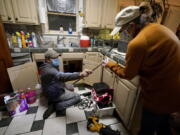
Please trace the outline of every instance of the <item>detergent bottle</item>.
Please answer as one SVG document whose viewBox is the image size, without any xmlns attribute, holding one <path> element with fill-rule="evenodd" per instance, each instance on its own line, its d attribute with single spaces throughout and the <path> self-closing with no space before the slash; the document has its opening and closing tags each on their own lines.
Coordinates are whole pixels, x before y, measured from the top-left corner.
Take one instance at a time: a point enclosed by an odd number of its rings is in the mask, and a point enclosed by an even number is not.
<svg viewBox="0 0 180 135">
<path fill-rule="evenodd" d="M 22 48 L 21 36 L 19 32 L 16 32 L 17 39 L 18 47 L 21 48 Z"/>
<path fill-rule="evenodd" d="M 21 33 L 21 36 L 22 48 L 27 48 L 25 39 L 25 35 L 23 31 L 19 32 Z"/>
</svg>

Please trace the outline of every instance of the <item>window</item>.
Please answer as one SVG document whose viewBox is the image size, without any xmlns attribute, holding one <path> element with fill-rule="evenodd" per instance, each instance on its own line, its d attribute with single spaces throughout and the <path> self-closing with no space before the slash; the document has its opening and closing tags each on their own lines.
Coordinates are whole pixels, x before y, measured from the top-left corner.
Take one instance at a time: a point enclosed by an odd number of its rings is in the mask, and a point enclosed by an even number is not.
<svg viewBox="0 0 180 135">
<path fill-rule="evenodd" d="M 57 32 L 62 24 L 64 31 L 68 31 L 68 29 L 71 25 L 73 31 L 76 31 L 76 0 L 47 0 L 48 17 L 49 26 L 49 30 L 57 30 Z"/>
</svg>

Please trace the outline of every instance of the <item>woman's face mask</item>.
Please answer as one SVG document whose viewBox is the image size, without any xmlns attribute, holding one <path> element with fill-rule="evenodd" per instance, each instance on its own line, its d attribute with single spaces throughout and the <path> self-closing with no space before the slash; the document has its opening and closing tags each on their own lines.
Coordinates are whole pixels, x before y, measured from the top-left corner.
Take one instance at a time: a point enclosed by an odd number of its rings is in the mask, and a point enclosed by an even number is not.
<svg viewBox="0 0 180 135">
<path fill-rule="evenodd" d="M 58 58 L 54 59 L 51 59 L 52 63 L 52 66 L 57 67 L 60 65 L 60 62 Z"/>
</svg>

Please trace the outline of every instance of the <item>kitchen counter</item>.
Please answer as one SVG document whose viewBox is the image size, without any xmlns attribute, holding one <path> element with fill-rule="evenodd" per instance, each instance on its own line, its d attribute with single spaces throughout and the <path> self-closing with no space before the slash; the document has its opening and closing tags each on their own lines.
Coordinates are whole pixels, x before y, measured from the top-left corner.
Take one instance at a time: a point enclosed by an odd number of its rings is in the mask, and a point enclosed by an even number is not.
<svg viewBox="0 0 180 135">
<path fill-rule="evenodd" d="M 55 48 L 53 49 L 59 53 L 70 52 L 68 53 L 75 52 L 101 52 L 102 54 L 111 58 L 122 65 L 125 65 L 125 57 L 123 55 L 119 55 L 113 51 L 114 49 L 110 51 L 110 47 L 91 47 L 87 48 L 77 47 L 66 47 L 62 48 Z M 10 49 L 11 53 L 11 54 L 15 55 L 13 54 L 22 53 L 43 53 L 47 51 L 47 48 L 12 48 L 14 49 Z"/>
</svg>

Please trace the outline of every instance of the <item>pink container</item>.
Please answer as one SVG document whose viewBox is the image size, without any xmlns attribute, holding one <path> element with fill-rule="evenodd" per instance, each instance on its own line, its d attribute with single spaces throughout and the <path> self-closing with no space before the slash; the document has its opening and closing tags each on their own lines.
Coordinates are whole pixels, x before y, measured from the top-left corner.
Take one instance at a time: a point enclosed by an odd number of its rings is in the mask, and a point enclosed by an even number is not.
<svg viewBox="0 0 180 135">
<path fill-rule="evenodd" d="M 27 92 L 26 93 L 26 97 L 28 105 L 29 104 L 33 104 L 36 100 L 36 91 L 35 90 L 31 90 Z"/>
</svg>

